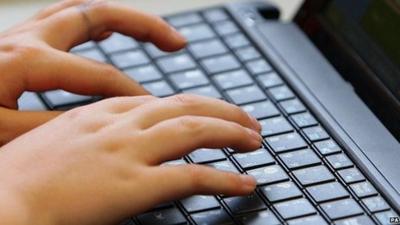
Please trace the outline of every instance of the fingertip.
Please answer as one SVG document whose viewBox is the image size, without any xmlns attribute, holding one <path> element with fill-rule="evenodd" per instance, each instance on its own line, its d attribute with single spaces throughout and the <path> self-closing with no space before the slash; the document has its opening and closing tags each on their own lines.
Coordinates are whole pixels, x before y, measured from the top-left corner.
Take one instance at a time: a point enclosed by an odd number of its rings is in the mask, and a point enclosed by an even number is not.
<svg viewBox="0 0 400 225">
<path fill-rule="evenodd" d="M 168 25 L 170 29 L 166 39 L 164 39 L 156 46 L 158 47 L 162 50 L 168 52 L 173 52 L 178 51 L 186 47 L 187 43 L 187 39 L 173 27 Z"/>
<path fill-rule="evenodd" d="M 239 177 L 241 181 L 241 187 L 244 193 L 250 193 L 254 191 L 256 187 L 257 183 L 254 177 L 253 177 L 249 175 L 240 175 Z"/>
</svg>

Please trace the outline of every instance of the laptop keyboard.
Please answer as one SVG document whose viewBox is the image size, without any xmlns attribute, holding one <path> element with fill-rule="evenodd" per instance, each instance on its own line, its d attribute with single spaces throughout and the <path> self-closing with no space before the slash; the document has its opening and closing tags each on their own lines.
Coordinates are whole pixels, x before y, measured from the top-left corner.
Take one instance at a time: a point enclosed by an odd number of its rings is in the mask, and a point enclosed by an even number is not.
<svg viewBox="0 0 400 225">
<path fill-rule="evenodd" d="M 322 225 L 327 224 L 350 225 L 389 224 L 389 217 L 397 215 L 389 205 L 313 115 L 278 73 L 233 20 L 226 10 L 220 7 L 198 12 L 180 14 L 166 18 L 189 40 L 189 47 L 176 53 L 166 53 L 159 50 L 151 44 L 144 44 L 119 34 L 112 35 L 109 39 L 99 43 L 89 42 L 75 48 L 71 51 L 78 55 L 102 62 L 111 63 L 123 71 L 131 78 L 139 82 L 155 96 L 164 97 L 179 93 L 190 93 L 223 99 L 238 105 L 258 119 L 263 127 L 262 134 L 264 138 L 263 147 L 254 152 L 241 154 L 236 153 L 229 149 L 200 149 L 183 158 L 167 163 L 175 164 L 197 163 L 232 172 L 250 174 L 256 178 L 258 187 L 252 195 L 241 197 L 207 196 L 193 196 L 186 199 L 160 205 L 147 213 L 125 220 L 124 225 L 176 225 L 180 224 L 219 225 L 241 224 L 248 225 Z M 98 97 L 82 96 L 58 90 L 38 94 L 27 93 L 20 99 L 21 109 L 68 109 L 98 100 Z"/>
</svg>

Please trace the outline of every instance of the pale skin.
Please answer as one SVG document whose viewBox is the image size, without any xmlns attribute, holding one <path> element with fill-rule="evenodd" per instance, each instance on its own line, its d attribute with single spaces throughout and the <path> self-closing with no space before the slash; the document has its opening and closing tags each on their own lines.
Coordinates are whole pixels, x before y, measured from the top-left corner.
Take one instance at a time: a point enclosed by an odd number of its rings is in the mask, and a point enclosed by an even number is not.
<svg viewBox="0 0 400 225">
<path fill-rule="evenodd" d="M 83 224 L 114 224 L 123 218 L 143 212 L 160 203 L 197 194 L 247 195 L 254 190 L 256 183 L 252 177 L 219 171 L 206 166 L 194 165 L 169 166 L 161 164 L 167 161 L 180 158 L 200 147 L 215 148 L 229 147 L 242 152 L 254 150 L 261 146 L 260 126 L 257 121 L 238 107 L 220 100 L 190 95 L 179 95 L 161 99 L 149 95 L 140 85 L 128 79 L 115 68 L 65 53 L 72 47 L 88 40 L 89 36 L 80 11 L 76 8 L 85 1 L 69 1 L 61 2 L 42 11 L 33 18 L 18 26 L 0 34 L 0 133 L 0 140 L 4 145 L 0 150 L 0 223 L 6 225 L 35 224 L 46 225 Z M 97 1 L 89 5 L 87 14 L 93 25 L 90 37 L 100 40 L 108 36 L 110 32 L 117 31 L 144 41 L 149 41 L 166 51 L 178 50 L 185 45 L 185 40 L 161 19 L 119 4 Z M 111 98 L 66 112 L 18 112 L 16 101 L 24 90 L 40 91 L 58 88 L 77 93 L 108 96 L 137 96 Z"/>
</svg>

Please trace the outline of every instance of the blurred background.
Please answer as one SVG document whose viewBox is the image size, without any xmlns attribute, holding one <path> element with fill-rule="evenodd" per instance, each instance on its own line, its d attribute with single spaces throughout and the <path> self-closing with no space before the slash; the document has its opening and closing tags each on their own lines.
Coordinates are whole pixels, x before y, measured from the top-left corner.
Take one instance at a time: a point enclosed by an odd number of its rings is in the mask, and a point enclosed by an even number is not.
<svg viewBox="0 0 400 225">
<path fill-rule="evenodd" d="M 118 1 L 155 14 L 163 15 L 180 11 L 224 3 L 235 1 L 238 0 L 116 0 Z M 42 8 L 57 1 L 58 0 L 0 0 L 0 32 L 29 17 Z M 285 20 L 290 20 L 302 2 L 302 0 L 268 0 L 278 6 L 282 12 L 282 18 Z M 241 0 L 245 2 L 249 0 Z"/>
</svg>

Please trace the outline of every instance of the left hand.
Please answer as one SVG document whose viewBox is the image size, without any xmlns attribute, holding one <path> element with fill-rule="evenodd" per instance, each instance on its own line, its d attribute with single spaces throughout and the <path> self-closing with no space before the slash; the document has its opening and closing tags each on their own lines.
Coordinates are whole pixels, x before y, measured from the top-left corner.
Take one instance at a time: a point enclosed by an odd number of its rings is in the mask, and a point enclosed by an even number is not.
<svg viewBox="0 0 400 225">
<path fill-rule="evenodd" d="M 112 98 L 71 110 L 51 121 L 21 136 L 3 147 L 0 153 L 0 225 L 13 225 L 86 225 L 113 224 L 124 218 L 143 212 L 160 203 L 196 194 L 209 195 L 215 194 L 234 195 L 246 195 L 254 191 L 256 184 L 254 178 L 244 175 L 221 171 L 202 165 L 160 166 L 163 162 L 180 158 L 199 148 L 217 148 L 228 147 L 243 152 L 254 150 L 261 146 L 262 138 L 259 133 L 261 128 L 257 121 L 246 113 L 239 107 L 220 100 L 192 95 L 178 95 L 161 99 L 150 96 L 126 97 Z"/>
<path fill-rule="evenodd" d="M 16 137 L 38 126 L 59 115 L 61 112 L 18 112 L 17 100 L 24 91 L 44 91 L 54 89 L 61 89 L 79 94 L 89 95 L 114 96 L 125 96 L 144 95 L 149 94 L 139 84 L 130 79 L 117 69 L 110 65 L 97 62 L 67 53 L 73 47 L 92 39 L 98 41 L 108 37 L 114 31 L 133 37 L 140 41 L 149 41 L 165 51 L 175 51 L 185 46 L 186 40 L 159 17 L 144 13 L 116 2 L 110 2 L 102 0 L 89 1 L 83 0 L 64 0 L 45 9 L 29 20 L 0 34 L 0 146 L 10 141 Z"/>
</svg>

